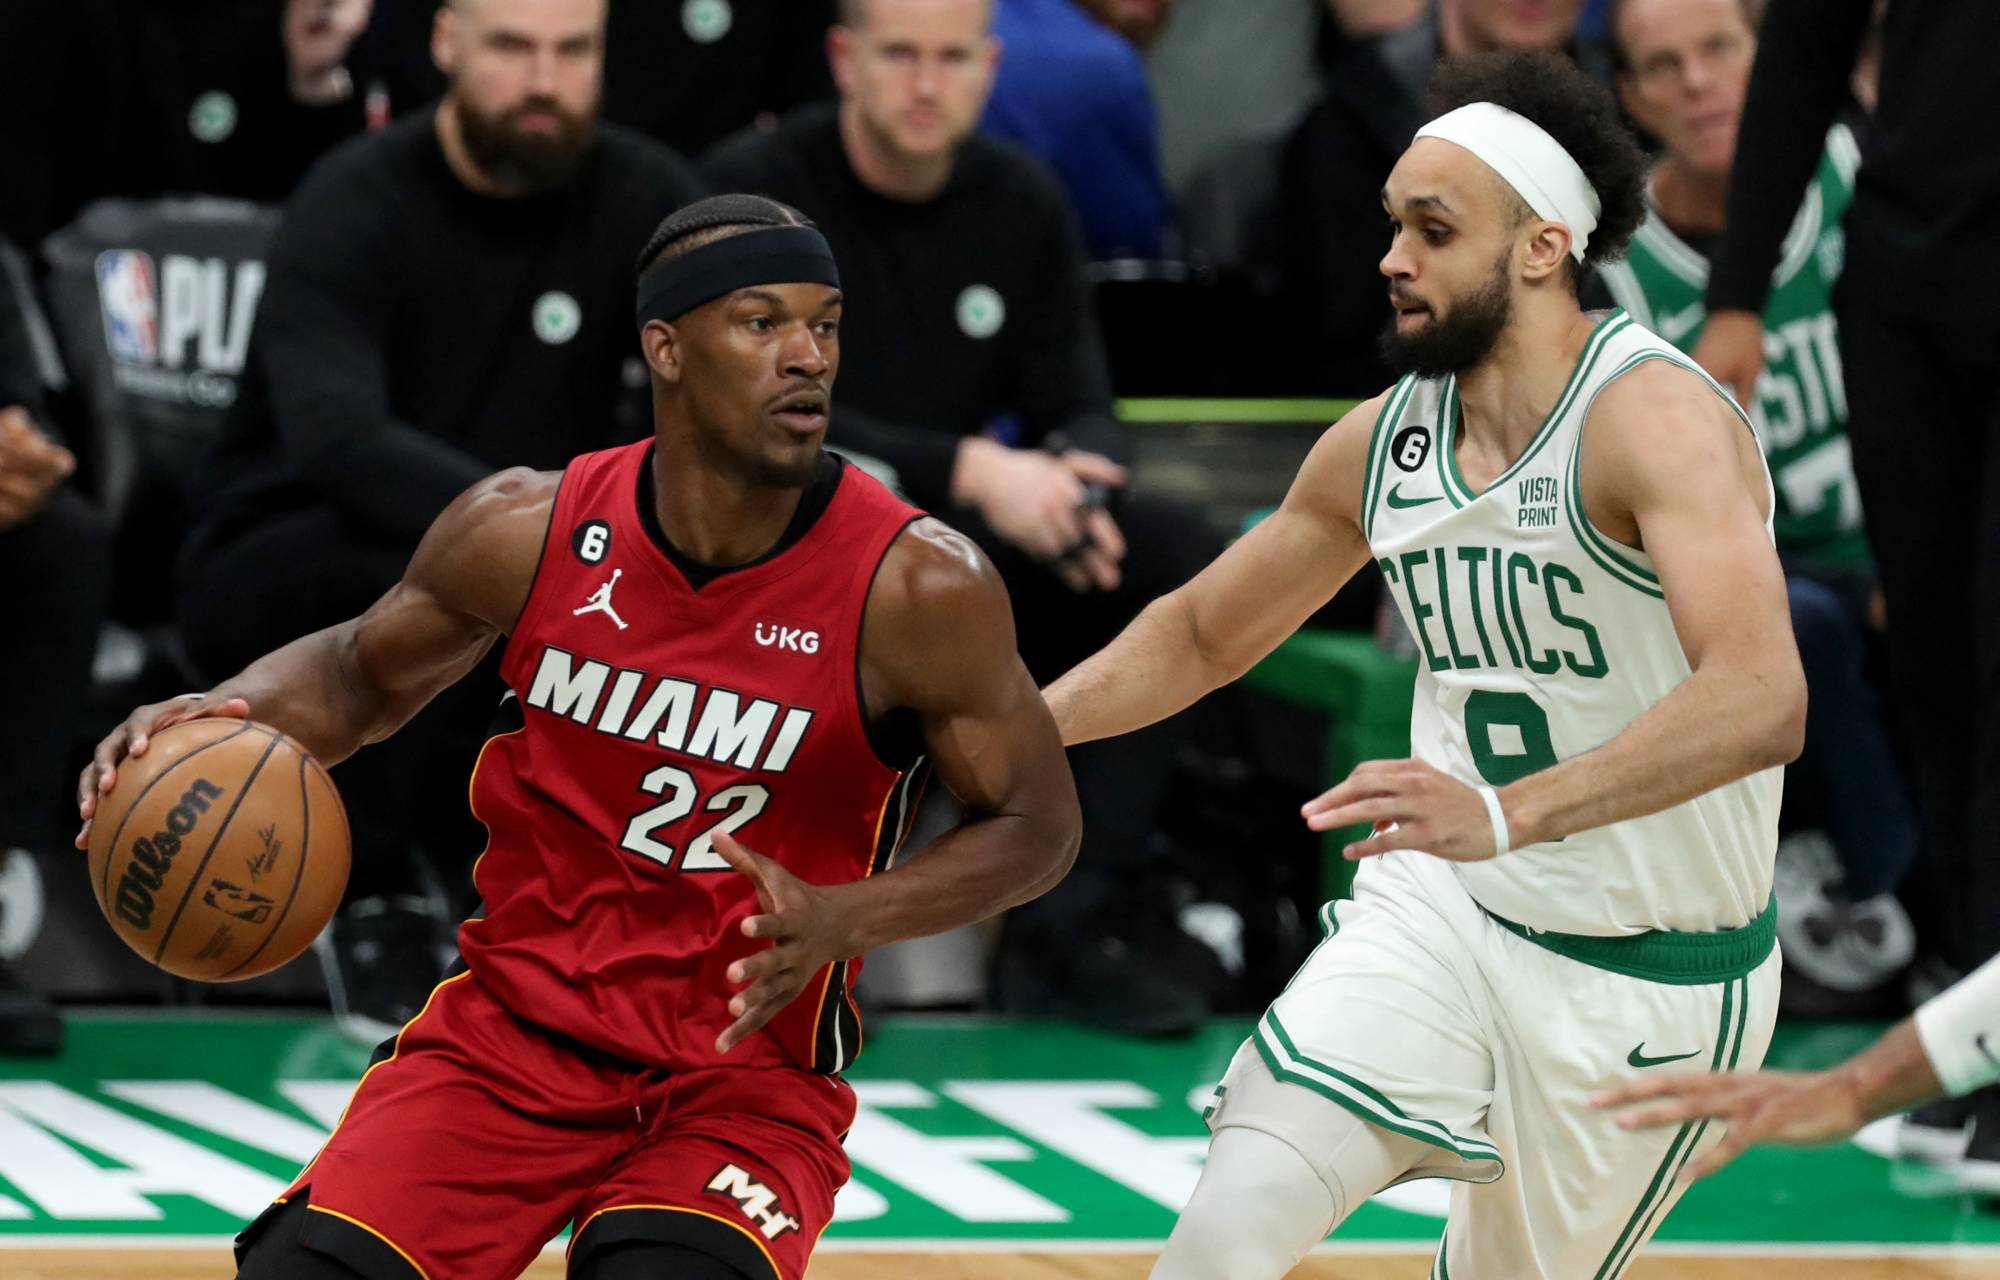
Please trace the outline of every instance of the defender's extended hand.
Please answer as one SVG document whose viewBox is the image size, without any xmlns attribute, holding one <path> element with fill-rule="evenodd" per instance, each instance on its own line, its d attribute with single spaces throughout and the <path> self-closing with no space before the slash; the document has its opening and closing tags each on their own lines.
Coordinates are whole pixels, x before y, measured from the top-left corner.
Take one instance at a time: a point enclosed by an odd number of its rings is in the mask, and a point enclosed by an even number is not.
<svg viewBox="0 0 2000 1280">
<path fill-rule="evenodd" d="M 772 939 L 769 948 L 734 963 L 727 972 L 729 982 L 746 985 L 731 998 L 728 1012 L 737 1020 L 716 1039 L 717 1052 L 726 1053 L 760 1028 L 801 993 L 809 981 L 827 964 L 852 957 L 836 907 L 837 895 L 828 887 L 811 885 L 795 877 L 779 863 L 744 846 L 726 833 L 716 832 L 713 838 L 714 848 L 732 868 L 753 881 L 762 913 L 745 918 L 740 926 L 746 937 Z"/>
<path fill-rule="evenodd" d="M 1689 1181 L 1719 1170 L 1754 1144 L 1815 1145 L 1841 1140 L 1855 1133 L 1869 1118 L 1852 1080 L 1837 1071 L 1806 1072 L 1761 1071 L 1720 1074 L 1678 1074 L 1640 1080 L 1599 1093 L 1591 1100 L 1597 1107 L 1619 1107 L 1649 1100 L 1653 1105 L 1634 1107 L 1617 1115 L 1618 1125 L 1629 1130 L 1679 1124 L 1700 1118 L 1716 1118 L 1728 1126 L 1723 1142 L 1688 1169 Z"/>
<path fill-rule="evenodd" d="M 78 849 L 87 849 L 90 829 L 99 798 L 116 784 L 117 766 L 126 758 L 145 755 L 151 735 L 177 723 L 205 717 L 247 718 L 250 705 L 241 697 L 215 701 L 206 694 L 188 694 L 138 708 L 96 746 L 91 761 L 80 774 L 77 795 L 82 826 L 74 842 Z"/>
<path fill-rule="evenodd" d="M 1369 823 L 1377 829 L 1368 839 L 1346 846 L 1345 857 L 1356 860 L 1400 849 L 1413 849 L 1453 861 L 1480 861 L 1495 857 L 1493 825 L 1478 792 L 1423 761 L 1408 759 L 1363 762 L 1343 782 L 1301 808 L 1310 829 L 1323 832 L 1358 823 Z"/>
</svg>

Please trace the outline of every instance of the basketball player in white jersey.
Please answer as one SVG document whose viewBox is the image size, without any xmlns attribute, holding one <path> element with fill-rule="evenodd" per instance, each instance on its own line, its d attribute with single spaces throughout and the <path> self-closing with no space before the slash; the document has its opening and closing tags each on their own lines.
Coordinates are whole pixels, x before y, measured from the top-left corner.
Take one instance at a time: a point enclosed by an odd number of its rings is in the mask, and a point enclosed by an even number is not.
<svg viewBox="0 0 2000 1280">
<path fill-rule="evenodd" d="M 1580 267 L 1619 253 L 1642 216 L 1642 161 L 1604 91 L 1557 57 L 1515 51 L 1447 63 L 1433 88 L 1440 112 L 1395 165 L 1383 193 L 1392 242 L 1381 264 L 1395 315 L 1385 350 L 1409 375 L 1332 426 L 1306 460 L 1281 509 L 1048 692 L 1068 743 L 1118 735 L 1171 714 L 1254 665 L 1371 559 L 1384 575 L 1423 656 L 1412 716 L 1413 759 L 1369 762 L 1304 809 L 1315 830 L 1372 822 L 1353 896 L 1322 911 L 1327 938 L 1261 1020 L 1217 1090 L 1208 1165 L 1156 1268 L 1155 1280 L 1272 1280 L 1377 1190 L 1417 1176 L 1458 1179 L 1433 1277 L 1455 1280 L 1606 1280 L 1621 1273 L 1678 1196 L 1680 1169 L 1721 1137 L 1718 1125 L 1627 1132 L 1590 1095 L 1671 1063 L 1722 1071 L 1761 1063 L 1776 1011 L 1778 964 L 1770 900 L 1781 767 L 1800 749 L 1806 697 L 1769 524 L 1773 497 L 1759 445 L 1736 404 L 1675 350 L 1619 312 L 1584 314 L 1575 300 Z"/>
</svg>

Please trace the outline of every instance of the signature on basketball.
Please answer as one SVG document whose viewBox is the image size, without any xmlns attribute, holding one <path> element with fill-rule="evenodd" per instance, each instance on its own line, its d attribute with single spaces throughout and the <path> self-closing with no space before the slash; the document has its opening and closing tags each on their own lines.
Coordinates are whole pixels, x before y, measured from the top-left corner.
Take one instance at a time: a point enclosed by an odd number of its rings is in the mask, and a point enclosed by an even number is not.
<svg viewBox="0 0 2000 1280">
<path fill-rule="evenodd" d="M 262 851 L 246 860 L 246 865 L 250 878 L 255 881 L 272 868 L 283 848 L 283 843 L 276 836 L 276 823 L 258 829 L 257 833 L 262 845 Z"/>
</svg>

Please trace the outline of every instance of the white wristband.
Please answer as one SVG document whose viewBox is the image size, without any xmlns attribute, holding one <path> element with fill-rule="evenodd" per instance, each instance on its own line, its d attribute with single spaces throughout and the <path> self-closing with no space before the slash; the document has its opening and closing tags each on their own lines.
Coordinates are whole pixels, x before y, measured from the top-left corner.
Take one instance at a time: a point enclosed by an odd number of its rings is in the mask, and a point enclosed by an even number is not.
<svg viewBox="0 0 2000 1280">
<path fill-rule="evenodd" d="M 1510 852 L 1510 835 L 1503 808 L 1494 788 L 1487 786 L 1475 788 L 1486 807 L 1492 830 L 1495 858 Z"/>
</svg>

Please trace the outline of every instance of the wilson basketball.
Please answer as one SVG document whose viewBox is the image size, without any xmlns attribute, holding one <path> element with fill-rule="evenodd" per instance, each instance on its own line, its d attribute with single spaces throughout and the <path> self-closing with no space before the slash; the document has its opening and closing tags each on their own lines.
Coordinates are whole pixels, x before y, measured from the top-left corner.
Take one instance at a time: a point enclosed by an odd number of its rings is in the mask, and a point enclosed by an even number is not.
<svg viewBox="0 0 2000 1280">
<path fill-rule="evenodd" d="M 343 805 L 324 769 L 300 745 L 268 725 L 212 717 L 184 722 L 152 735 L 146 754 L 120 763 L 115 787 L 100 799 L 89 837 L 88 865 L 97 902 L 116 933 L 147 961 L 179 977 L 208 982 L 236 981 L 269 972 L 300 954 L 328 922 L 342 897 L 349 871 L 349 832 Z"/>
</svg>

